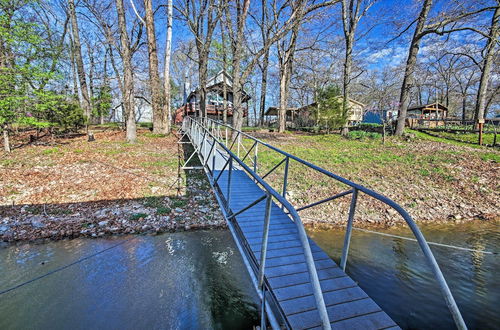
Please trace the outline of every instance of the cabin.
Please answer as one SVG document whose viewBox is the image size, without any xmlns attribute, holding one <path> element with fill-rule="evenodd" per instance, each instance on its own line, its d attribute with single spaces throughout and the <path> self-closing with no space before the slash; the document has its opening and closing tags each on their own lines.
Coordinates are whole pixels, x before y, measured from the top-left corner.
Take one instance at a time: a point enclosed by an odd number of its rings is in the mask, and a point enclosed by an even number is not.
<svg viewBox="0 0 500 330">
<path fill-rule="evenodd" d="M 232 84 L 233 80 L 231 76 L 224 71 L 220 71 L 214 76 L 209 79 L 206 86 L 207 92 L 205 103 L 205 108 L 207 112 L 207 116 L 212 119 L 220 120 L 223 118 L 224 104 L 226 104 L 228 119 L 230 123 L 233 115 L 233 100 L 234 96 L 232 90 Z M 200 89 L 199 87 L 189 92 L 183 105 L 178 108 L 175 113 L 175 123 L 181 123 L 184 116 L 200 116 L 201 107 L 200 106 Z M 244 91 L 242 91 L 242 100 L 244 117 L 246 117 L 248 112 L 248 101 L 252 98 Z M 225 98 L 224 95 L 224 88 L 225 90 Z"/>
<path fill-rule="evenodd" d="M 406 124 L 408 127 L 413 128 L 419 126 L 425 126 L 431 128 L 445 125 L 445 120 L 448 116 L 449 110 L 446 106 L 436 102 L 436 103 L 427 104 L 410 107 L 407 111 Z"/>
<path fill-rule="evenodd" d="M 287 108 L 286 115 L 287 127 L 303 127 L 314 126 L 316 122 L 315 116 L 317 112 L 317 102 L 310 103 L 312 104 L 297 108 Z M 363 115 L 366 105 L 353 99 L 349 98 L 348 106 L 349 110 L 348 118 L 347 119 L 348 125 L 355 125 L 359 123 L 363 120 Z M 269 107 L 264 115 L 269 116 L 278 116 L 279 111 L 279 107 Z M 343 100 L 343 96 L 338 96 L 337 101 L 341 104 Z"/>
</svg>

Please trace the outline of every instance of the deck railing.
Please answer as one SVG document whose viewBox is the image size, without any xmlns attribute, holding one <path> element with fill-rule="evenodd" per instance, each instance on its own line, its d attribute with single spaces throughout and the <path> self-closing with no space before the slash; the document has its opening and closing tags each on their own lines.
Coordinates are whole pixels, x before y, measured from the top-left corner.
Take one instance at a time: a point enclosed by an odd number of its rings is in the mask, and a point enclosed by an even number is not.
<svg viewBox="0 0 500 330">
<path fill-rule="evenodd" d="M 217 185 L 223 171 L 228 170 L 228 189 L 231 189 L 231 176 L 237 165 L 238 169 L 243 170 L 260 186 L 264 189 L 265 193 L 260 199 L 251 202 L 245 207 L 235 212 L 229 209 L 229 201 L 225 200 L 230 219 L 265 199 L 269 203 L 273 200 L 277 201 L 288 213 L 297 226 L 304 249 L 318 310 L 325 328 L 329 328 L 329 322 L 313 258 L 304 227 L 298 212 L 332 201 L 344 196 L 351 195 L 347 224 L 340 264 L 341 269 L 345 271 L 347 263 L 354 219 L 359 192 L 379 201 L 393 209 L 403 218 L 415 237 L 428 263 L 439 286 L 444 299 L 458 329 L 466 329 L 465 323 L 447 283 L 427 242 L 420 230 L 412 218 L 400 205 L 388 198 L 378 193 L 277 148 L 250 135 L 215 120 L 198 118 L 186 117 L 183 122 L 183 130 L 191 132 L 192 141 L 198 149 L 204 164 L 208 169 L 213 186 Z M 287 191 L 289 180 L 289 171 L 293 162 L 300 164 L 323 175 L 349 187 L 344 191 L 295 209 L 287 199 Z M 259 174 L 259 152 L 262 153 L 264 148 L 284 157 L 264 174 Z M 259 273 L 259 282 L 265 298 L 266 283 L 264 273 L 267 239 L 269 224 L 266 210 L 266 217 Z M 270 186 L 264 179 L 284 164 L 283 181 L 280 193 Z M 217 153 L 225 155 L 226 162 L 215 177 L 215 158 Z M 244 162 L 249 159 L 249 165 Z"/>
</svg>

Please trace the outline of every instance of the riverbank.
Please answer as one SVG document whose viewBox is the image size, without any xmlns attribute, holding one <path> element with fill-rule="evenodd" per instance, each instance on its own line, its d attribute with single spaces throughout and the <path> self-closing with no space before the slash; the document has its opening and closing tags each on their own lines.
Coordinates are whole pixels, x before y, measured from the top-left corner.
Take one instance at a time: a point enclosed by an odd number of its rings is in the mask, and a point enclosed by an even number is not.
<svg viewBox="0 0 500 330">
<path fill-rule="evenodd" d="M 94 238 L 113 235 L 136 234 L 153 234 L 178 231 L 225 228 L 225 223 L 203 172 L 199 171 L 182 171 L 178 181 L 178 151 L 177 139 L 174 135 L 166 136 L 155 135 L 146 130 L 140 130 L 138 144 L 123 143 L 125 133 L 112 129 L 94 132 L 96 141 L 88 143 L 85 136 L 38 141 L 39 145 L 28 145 L 9 154 L 2 154 L 0 161 L 0 241 L 7 242 L 58 240 L 67 238 L 88 237 Z"/>
<path fill-rule="evenodd" d="M 273 133 L 262 131 L 251 134 L 270 144 L 343 177 L 371 189 L 388 197 L 400 205 L 419 223 L 441 223 L 448 222 L 457 224 L 477 220 L 500 220 L 500 197 L 498 193 L 500 178 L 500 151 L 483 147 L 473 147 L 455 142 L 449 142 L 419 134 L 408 141 L 389 137 L 384 145 L 380 139 L 346 139 L 337 134 L 314 135 L 301 132 Z M 350 187 L 339 182 L 294 161 L 290 161 L 287 186 L 287 198 L 297 207 L 305 206 L 350 189 Z M 355 215 L 356 227 L 386 227 L 404 225 L 404 221 L 395 210 L 360 192 Z M 345 225 L 349 210 L 350 195 L 301 211 L 302 220 L 315 226 L 329 227 Z M 259 148 L 259 173 L 266 173 L 281 161 L 284 157 L 263 148 Z M 281 166 L 265 179 L 278 191 L 282 191 L 284 166 Z"/>
<path fill-rule="evenodd" d="M 178 181 L 178 148 L 176 136 L 157 136 L 146 130 L 140 131 L 138 144 L 123 143 L 124 132 L 112 129 L 95 132 L 96 141 L 88 143 L 84 135 L 37 142 L 42 145 L 28 145 L 0 157 L 0 241 L 9 242 L 55 240 L 80 237 L 97 237 L 128 234 L 153 234 L 178 231 L 225 228 L 226 225 L 203 171 L 197 170 L 182 171 Z M 499 152 L 430 140 L 418 139 L 411 141 L 389 140 L 384 146 L 377 140 L 346 140 L 337 135 L 271 134 L 257 131 L 256 136 L 278 147 L 342 176 L 366 186 L 389 197 L 405 208 L 418 223 L 441 223 L 448 222 L 459 224 L 475 220 L 499 222 L 498 183 L 500 179 Z M 347 188 L 291 162 L 287 197 L 297 208 L 345 190 Z M 406 225 L 395 211 L 360 193 L 355 218 L 355 227 L 389 227 Z M 302 220 L 308 228 L 345 227 L 350 200 L 348 196 L 301 212 Z M 259 174 L 264 173 L 282 159 L 269 153 L 259 154 Z M 281 192 L 282 166 L 266 179 Z M 189 150 L 180 149 L 181 157 L 189 157 Z"/>
</svg>

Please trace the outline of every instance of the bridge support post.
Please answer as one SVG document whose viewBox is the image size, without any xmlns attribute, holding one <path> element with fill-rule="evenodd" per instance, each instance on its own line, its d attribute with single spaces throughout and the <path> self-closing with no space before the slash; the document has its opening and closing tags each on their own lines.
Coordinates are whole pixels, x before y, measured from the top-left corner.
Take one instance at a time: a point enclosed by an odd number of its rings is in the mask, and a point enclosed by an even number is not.
<svg viewBox="0 0 500 330">
<path fill-rule="evenodd" d="M 354 188 L 350 206 L 348 219 L 345 236 L 344 238 L 344 242 L 341 259 L 340 266 L 343 271 L 345 271 L 350 243 L 352 231 L 354 215 L 357 202 L 358 189 Z"/>
</svg>

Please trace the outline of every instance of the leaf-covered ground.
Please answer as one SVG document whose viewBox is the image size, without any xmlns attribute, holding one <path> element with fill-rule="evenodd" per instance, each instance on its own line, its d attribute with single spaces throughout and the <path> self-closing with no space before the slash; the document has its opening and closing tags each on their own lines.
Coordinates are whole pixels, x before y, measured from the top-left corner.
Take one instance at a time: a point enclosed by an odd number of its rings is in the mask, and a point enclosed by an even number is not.
<svg viewBox="0 0 500 330">
<path fill-rule="evenodd" d="M 159 232 L 169 230 L 218 227 L 223 226 L 223 220 L 203 173 L 181 173 L 182 177 L 178 184 L 178 149 L 177 138 L 173 135 L 166 137 L 153 135 L 147 130 L 140 131 L 138 144 L 124 143 L 124 132 L 111 129 L 95 133 L 96 141 L 88 142 L 85 135 L 70 138 L 42 139 L 35 145 L 28 145 L 16 149 L 10 154 L 2 153 L 0 160 L 0 236 L 9 241 L 82 236 L 99 236 L 115 233 Z"/>
<path fill-rule="evenodd" d="M 364 185 L 394 200 L 406 209 L 416 220 L 429 222 L 450 220 L 458 222 L 474 219 L 498 219 L 499 215 L 500 153 L 497 149 L 472 147 L 456 143 L 448 143 L 421 136 L 408 142 L 390 138 L 384 146 L 380 140 L 347 140 L 336 134 L 326 135 L 311 135 L 296 133 L 281 134 L 260 132 L 253 134 L 271 144 L 301 158 L 309 161 L 345 178 Z M 348 187 L 291 160 L 288 187 L 288 197 L 295 206 L 303 206 L 349 189 Z M 361 224 L 370 225 L 374 224 L 393 225 L 403 221 L 393 210 L 377 201 L 361 193 L 360 202 L 356 211 L 356 221 Z M 343 197 L 335 201 L 329 202 L 302 212 L 304 221 L 334 223 L 345 222 L 349 207 L 350 197 Z M 263 174 L 284 157 L 262 147 L 259 151 L 259 173 Z M 282 189 L 283 165 L 269 176 L 278 192 Z"/>
</svg>

